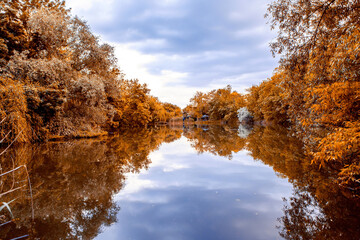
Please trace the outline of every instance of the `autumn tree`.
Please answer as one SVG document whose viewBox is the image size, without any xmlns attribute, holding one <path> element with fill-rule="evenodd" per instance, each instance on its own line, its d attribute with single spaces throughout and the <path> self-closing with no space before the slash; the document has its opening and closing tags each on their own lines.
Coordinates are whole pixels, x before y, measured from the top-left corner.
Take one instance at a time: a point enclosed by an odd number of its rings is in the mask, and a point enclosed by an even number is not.
<svg viewBox="0 0 360 240">
<path fill-rule="evenodd" d="M 133 126 L 140 127 L 145 126 L 151 121 L 151 117 L 149 101 L 149 96 L 148 94 L 150 90 L 147 88 L 146 84 L 142 84 L 137 80 L 123 80 L 121 86 L 121 97 L 117 101 L 115 105 L 116 115 L 114 121 L 119 123 L 119 126 L 123 125 L 123 127 Z"/>
<path fill-rule="evenodd" d="M 65 8 L 65 2 L 58 0 L 5 0 L 0 3 L 0 43 L 0 59 L 7 60 L 16 52 L 21 52 L 25 50 L 30 50 L 31 54 L 36 54 L 42 44 L 38 44 L 37 39 L 33 34 L 28 27 L 30 15 L 38 10 L 42 8 L 54 11 L 65 13 L 68 11 Z M 41 42 L 44 44 L 49 44 L 51 43 Z M 54 29 L 54 33 L 56 33 L 56 29 Z"/>
<path fill-rule="evenodd" d="M 162 104 L 164 105 L 163 106 L 167 113 L 168 113 L 170 119 L 171 118 L 176 117 L 180 117 L 182 116 L 182 112 L 180 107 L 174 104 L 173 104 L 166 102 Z"/>
<path fill-rule="evenodd" d="M 235 121 L 237 120 L 237 112 L 241 107 L 245 106 L 245 100 L 243 96 L 235 91 L 234 92 L 229 84 L 227 87 L 220 89 L 215 90 L 210 93 L 211 99 L 209 103 L 209 114 L 211 118 L 216 120 Z"/>
<path fill-rule="evenodd" d="M 209 93 L 203 93 L 198 91 L 194 96 L 194 97 L 190 99 L 190 101 L 192 105 L 193 108 L 191 112 L 194 117 L 199 118 L 204 114 L 208 113 L 209 111 L 209 104 L 211 96 L 211 94 Z"/>
<path fill-rule="evenodd" d="M 147 87 L 136 80 L 125 80 L 124 75 L 118 67 L 113 47 L 100 41 L 99 37 L 95 36 L 86 22 L 78 17 L 73 17 L 63 1 L 55 0 L 5 0 L 0 3 L 0 78 L 5 79 L 11 79 L 21 91 L 19 91 L 20 98 L 25 105 L 21 108 L 22 124 L 6 125 L 7 130 L 14 129 L 13 133 L 26 129 L 30 126 L 33 135 L 24 135 L 24 141 L 63 137 L 91 137 L 104 134 L 108 131 L 131 126 L 144 127 L 149 124 L 159 121 L 167 121 L 170 117 L 175 116 L 175 108 L 171 106 L 165 110 L 165 105 L 150 95 Z M 11 92 L 4 87 L 0 89 L 2 96 L 0 105 L 4 105 L 1 116 L 8 116 L 12 110 L 6 104 L 7 98 L 12 99 Z"/>
<path fill-rule="evenodd" d="M 28 122 L 28 118 L 26 115 L 27 109 L 28 111 L 24 92 L 23 85 L 11 79 L 5 78 L 0 77 L 0 117 L 1 121 L 0 132 L 0 139 L 4 139 L 2 141 L 6 142 L 10 141 L 16 138 L 19 134 L 18 141 L 20 142 L 24 142 L 33 137 L 31 130 L 30 124 Z"/>
<path fill-rule="evenodd" d="M 246 139 L 242 138 L 238 135 L 237 131 L 227 126 L 209 126 L 203 127 L 199 127 L 194 129 L 190 129 L 184 132 L 184 136 L 191 142 L 191 146 L 199 153 L 203 153 L 207 152 L 217 156 L 227 157 L 228 159 L 232 159 L 233 154 L 238 152 L 244 149 L 246 143 Z"/>
<path fill-rule="evenodd" d="M 278 36 L 271 46 L 273 53 L 281 55 L 280 66 L 285 73 L 283 84 L 284 91 L 283 100 L 287 106 L 287 114 L 300 135 L 307 143 L 312 144 L 311 149 L 315 157 L 314 162 L 320 165 L 337 163 L 341 173 L 340 184 L 348 183 L 353 189 L 353 184 L 359 181 L 359 172 L 358 168 L 359 156 L 356 148 L 359 144 L 358 132 L 360 105 L 359 97 L 360 89 L 359 77 L 360 61 L 359 46 L 360 34 L 359 1 L 337 0 L 303 1 L 295 1 L 279 0 L 274 2 L 269 6 L 267 15 L 270 19 L 271 27 L 278 30 Z M 338 146 L 348 146 L 351 151 L 341 151 Z M 319 135 L 318 131 L 325 129 L 325 134 Z"/>
<path fill-rule="evenodd" d="M 244 96 L 235 91 L 234 92 L 229 84 L 227 87 L 219 89 L 213 90 L 207 93 L 197 92 L 194 97 L 190 99 L 191 104 L 187 106 L 184 110 L 185 112 L 189 113 L 194 117 L 198 118 L 205 114 L 209 115 L 211 120 L 237 121 L 237 112 L 240 108 L 245 106 L 245 100 Z"/>
<path fill-rule="evenodd" d="M 288 106 L 284 101 L 284 89 L 283 85 L 285 72 L 283 71 L 277 71 L 269 80 L 263 81 L 260 85 L 256 86 L 252 86 L 248 91 L 247 100 L 247 107 L 253 116 L 255 121 L 260 121 L 264 120 L 268 122 L 284 123 L 288 120 L 287 111 Z"/>
<path fill-rule="evenodd" d="M 104 226 L 108 226 L 116 221 L 116 215 L 120 209 L 113 196 L 124 186 L 125 174 L 131 172 L 137 172 L 148 167 L 151 162 L 149 154 L 165 142 L 171 142 L 181 137 L 181 130 L 173 130 L 166 128 L 147 129 L 143 128 L 137 131 L 131 131 L 131 129 L 113 137 L 100 139 L 84 139 L 76 141 L 49 142 L 40 144 L 23 144 L 8 150 L 5 155 L 0 156 L 0 162 L 4 173 L 17 166 L 27 164 L 30 175 L 34 205 L 34 219 L 31 219 L 31 212 L 28 193 L 24 188 L 2 196 L 2 201 L 9 203 L 12 213 L 16 219 L 10 223 L 3 225 L 0 229 L 0 237 L 7 239 L 15 238 L 29 234 L 31 238 L 44 239 L 93 239 L 100 233 Z M 2 186 L 0 190 L 0 195 L 16 182 L 21 186 L 25 185 L 23 179 L 27 179 L 27 175 L 9 174 L 9 179 L 2 177 Z"/>
<path fill-rule="evenodd" d="M 289 73 L 284 85 L 287 91 L 285 100 L 289 103 L 289 113 L 293 122 L 309 120 L 314 123 L 326 124 L 321 119 L 324 115 L 333 111 L 338 113 L 338 108 L 344 109 L 343 111 L 348 112 L 347 117 L 341 119 L 342 123 L 350 116 L 352 120 L 358 117 L 359 107 L 358 99 L 353 97 L 358 91 L 359 49 L 359 31 L 360 21 L 358 17 L 359 2 L 343 0 L 323 0 L 321 1 L 276 1 L 270 5 L 267 15 L 270 19 L 272 28 L 279 28 L 278 37 L 271 45 L 273 53 L 281 54 L 281 66 Z M 329 95 L 334 94 L 339 91 L 340 96 L 335 99 L 348 99 L 349 103 L 345 104 L 330 102 L 326 98 L 321 98 L 321 95 Z M 327 109 L 313 108 L 317 104 L 321 104 Z M 332 122 L 331 125 L 336 124 L 340 123 Z"/>
</svg>

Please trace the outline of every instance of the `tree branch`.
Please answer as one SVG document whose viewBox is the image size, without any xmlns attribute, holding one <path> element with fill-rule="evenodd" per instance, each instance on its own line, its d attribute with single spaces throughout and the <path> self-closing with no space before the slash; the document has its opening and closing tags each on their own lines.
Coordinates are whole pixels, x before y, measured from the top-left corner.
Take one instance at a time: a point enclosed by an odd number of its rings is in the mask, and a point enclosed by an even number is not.
<svg viewBox="0 0 360 240">
<path fill-rule="evenodd" d="M 331 0 L 325 7 L 325 8 L 322 13 L 317 25 L 315 32 L 313 36 L 312 44 L 311 44 L 310 48 L 313 48 L 315 44 L 317 37 L 318 32 L 320 27 L 320 25 L 324 16 L 326 12 L 330 6 L 332 4 L 337 0 Z"/>
</svg>

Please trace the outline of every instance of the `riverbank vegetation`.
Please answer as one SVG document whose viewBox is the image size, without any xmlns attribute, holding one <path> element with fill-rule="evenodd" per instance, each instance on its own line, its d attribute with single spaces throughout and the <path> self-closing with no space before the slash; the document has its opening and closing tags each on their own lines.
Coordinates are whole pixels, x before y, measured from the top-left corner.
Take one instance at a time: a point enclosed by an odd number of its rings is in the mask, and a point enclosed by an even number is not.
<svg viewBox="0 0 360 240">
<path fill-rule="evenodd" d="M 273 53 L 281 56 L 280 64 L 271 78 L 249 89 L 247 108 L 258 122 L 262 120 L 290 124 L 297 134 L 304 142 L 308 153 L 312 156 L 311 161 L 319 167 L 329 167 L 338 171 L 338 183 L 358 194 L 360 190 L 360 123 L 359 119 L 360 107 L 360 38 L 359 1 L 336 0 L 328 1 L 283 1 L 279 0 L 274 2 L 269 6 L 267 16 L 273 29 L 278 29 L 278 36 L 271 46 Z"/>
<path fill-rule="evenodd" d="M 0 139 L 10 133 L 5 140 L 10 141 L 20 133 L 19 142 L 40 141 L 50 138 L 97 136 L 128 127 L 142 127 L 161 121 L 166 121 L 175 116 L 181 116 L 181 109 L 174 105 L 160 102 L 157 98 L 150 95 L 150 91 L 145 84 L 141 84 L 138 80 L 127 80 L 117 65 L 113 47 L 101 42 L 99 38 L 92 33 L 85 21 L 71 15 L 64 2 L 59 0 L 40 1 L 34 0 L 25 0 L 21 1 L 0 1 L 0 120 L 4 120 L 0 133 Z"/>
<path fill-rule="evenodd" d="M 128 128 L 142 128 L 172 119 L 181 119 L 182 115 L 181 109 L 173 104 L 160 102 L 156 97 L 150 95 L 150 90 L 136 79 L 128 80 L 118 66 L 113 47 L 100 41 L 91 31 L 86 22 L 71 14 L 62 0 L 33 0 L 11 1 L 0 1 L 0 138 L 9 142 L 16 138 L 20 142 L 28 142 L 75 137 L 92 137 L 104 135 Z M 320 168 L 326 167 L 338 171 L 338 182 L 358 196 L 360 189 L 360 123 L 359 119 L 360 105 L 360 53 L 360 37 L 359 2 L 339 0 L 303 1 L 285 1 L 279 0 L 270 4 L 267 15 L 272 27 L 278 30 L 278 36 L 271 46 L 273 53 L 281 56 L 280 62 L 272 77 L 258 85 L 250 88 L 248 94 L 244 95 L 232 90 L 230 86 L 214 90 L 207 93 L 197 92 L 183 111 L 193 118 L 201 118 L 230 123 L 238 121 L 238 110 L 246 107 L 256 122 L 266 121 L 290 126 L 303 142 L 311 162 Z"/>
</svg>

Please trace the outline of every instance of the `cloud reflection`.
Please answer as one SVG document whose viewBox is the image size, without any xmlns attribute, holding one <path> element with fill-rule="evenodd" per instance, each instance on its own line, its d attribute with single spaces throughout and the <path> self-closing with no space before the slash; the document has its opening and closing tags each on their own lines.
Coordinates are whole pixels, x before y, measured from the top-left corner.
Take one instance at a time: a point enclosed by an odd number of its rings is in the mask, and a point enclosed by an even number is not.
<svg viewBox="0 0 360 240">
<path fill-rule="evenodd" d="M 277 217 L 281 216 L 282 196 L 291 194 L 289 184 L 286 180 L 277 178 L 274 172 L 268 167 L 256 162 L 244 151 L 235 154 L 232 160 L 206 153 L 199 155 L 192 148 L 184 137 L 174 142 L 163 146 L 155 153 L 150 156 L 152 161 L 148 171 L 137 174 L 129 174 L 125 188 L 115 197 L 121 208 L 118 217 L 118 222 L 113 226 L 105 231 L 98 239 L 270 239 L 275 239 L 278 235 L 275 226 Z M 169 166 L 173 166 L 172 171 L 165 171 Z M 258 231 L 259 227 L 263 231 Z"/>
</svg>

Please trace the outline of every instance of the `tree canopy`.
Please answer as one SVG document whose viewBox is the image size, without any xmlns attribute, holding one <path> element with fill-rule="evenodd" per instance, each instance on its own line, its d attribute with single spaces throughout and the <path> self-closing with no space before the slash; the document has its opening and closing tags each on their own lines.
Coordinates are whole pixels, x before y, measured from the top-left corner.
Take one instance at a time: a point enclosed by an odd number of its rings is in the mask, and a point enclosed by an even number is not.
<svg viewBox="0 0 360 240">
<path fill-rule="evenodd" d="M 114 131 L 127 127 L 145 127 L 149 124 L 153 124 L 159 121 L 167 121 L 172 117 L 180 115 L 178 106 L 170 107 L 149 94 L 151 90 L 137 80 L 127 80 L 117 64 L 113 47 L 106 43 L 102 43 L 99 38 L 92 33 L 90 28 L 84 20 L 72 15 L 65 5 L 64 1 L 54 0 L 4 0 L 0 4 L 0 103 L 2 107 L 0 111 L 1 120 L 6 119 L 6 124 L 1 127 L 1 138 L 11 132 L 7 140 L 14 139 L 18 133 L 22 131 L 21 141 L 28 141 L 41 140 L 57 137 L 81 137 L 102 135 L 110 131 Z"/>
<path fill-rule="evenodd" d="M 360 140 L 359 136 L 360 90 L 360 20 L 359 16 L 360 2 L 356 0 L 332 0 L 302 1 L 278 0 L 269 5 L 267 15 L 272 29 L 278 30 L 278 36 L 270 45 L 273 53 L 281 56 L 279 68 L 271 78 L 258 86 L 254 86 L 249 90 L 248 103 L 248 108 L 256 118 L 279 122 L 290 122 L 297 133 L 307 144 L 308 152 L 314 156 L 313 162 L 321 166 L 328 165 L 340 167 L 340 183 L 346 185 L 357 192 L 359 184 L 359 150 Z"/>
</svg>

